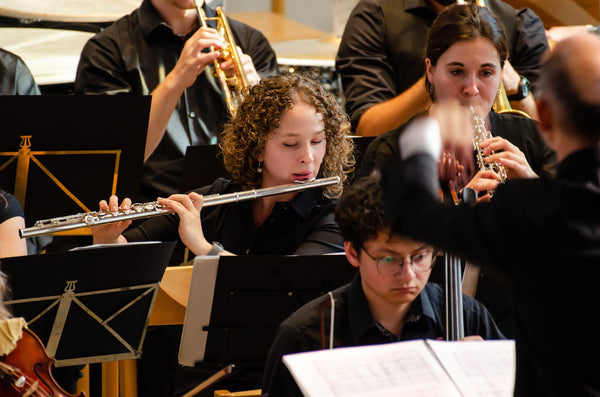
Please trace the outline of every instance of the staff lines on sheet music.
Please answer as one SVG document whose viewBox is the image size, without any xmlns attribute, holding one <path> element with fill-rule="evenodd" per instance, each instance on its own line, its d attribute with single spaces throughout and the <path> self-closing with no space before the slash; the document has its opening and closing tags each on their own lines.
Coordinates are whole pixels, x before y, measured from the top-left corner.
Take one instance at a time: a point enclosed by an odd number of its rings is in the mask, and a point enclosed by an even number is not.
<svg viewBox="0 0 600 397">
<path fill-rule="evenodd" d="M 337 380 L 332 386 L 334 395 L 344 396 L 361 395 L 375 389 L 393 394 L 400 392 L 410 392 L 412 396 L 419 396 L 428 397 L 432 395 L 432 383 L 435 390 L 439 390 L 439 383 L 448 382 L 444 374 L 432 374 L 437 379 L 432 379 L 431 367 L 421 355 L 414 352 L 405 352 L 401 355 L 381 353 L 374 357 L 370 357 L 368 361 L 348 363 L 348 365 L 341 365 L 337 359 L 315 361 L 315 366 L 317 370 L 323 377 Z M 385 366 L 379 363 L 386 362 Z"/>
<path fill-rule="evenodd" d="M 510 357 L 510 353 L 482 351 L 477 352 L 469 351 L 456 351 L 449 354 L 455 359 L 457 364 L 463 372 L 469 374 L 470 386 L 474 387 L 473 394 L 468 393 L 469 396 L 503 396 L 508 397 L 512 395 L 512 389 L 507 392 L 506 381 L 514 377 L 514 372 L 509 371 L 513 366 L 507 365 L 515 360 Z M 485 364 L 490 362 L 501 363 L 493 366 Z M 498 374 L 499 368 L 505 368 L 507 369 Z M 499 376 L 505 381 L 500 381 L 498 377 Z"/>
</svg>

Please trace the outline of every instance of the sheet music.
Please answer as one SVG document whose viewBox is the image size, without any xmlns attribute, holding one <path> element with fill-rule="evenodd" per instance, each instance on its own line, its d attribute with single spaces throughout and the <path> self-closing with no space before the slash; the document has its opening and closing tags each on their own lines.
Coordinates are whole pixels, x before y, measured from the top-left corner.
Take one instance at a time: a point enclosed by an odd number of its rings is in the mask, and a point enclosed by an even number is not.
<svg viewBox="0 0 600 397">
<path fill-rule="evenodd" d="M 305 396 L 325 397 L 334 396 L 346 396 L 351 397 L 381 395 L 396 395 L 401 391 L 403 396 L 461 396 L 455 386 L 422 340 L 398 343 L 337 349 L 286 355 L 283 359 Z"/>
<path fill-rule="evenodd" d="M 469 341 L 458 342 L 434 341 L 428 340 L 429 345 L 464 396 L 492 397 L 513 396 L 515 376 L 515 351 L 514 340 L 499 340 L 480 342 L 473 342 Z"/>
<path fill-rule="evenodd" d="M 514 341 L 450 342 L 423 340 L 416 340 L 387 344 L 347 348 L 301 353 L 283 356 L 283 361 L 289 369 L 304 395 L 311 397 L 394 395 L 413 396 L 511 396 L 513 391 L 515 362 L 514 355 Z"/>
</svg>

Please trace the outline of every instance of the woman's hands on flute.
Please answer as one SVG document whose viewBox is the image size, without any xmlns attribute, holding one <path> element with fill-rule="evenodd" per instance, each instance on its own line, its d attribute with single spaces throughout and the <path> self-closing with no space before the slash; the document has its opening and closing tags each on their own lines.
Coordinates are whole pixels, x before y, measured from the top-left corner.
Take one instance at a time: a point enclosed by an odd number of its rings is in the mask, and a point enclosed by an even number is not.
<svg viewBox="0 0 600 397">
<path fill-rule="evenodd" d="M 183 244 L 189 248 L 195 255 L 206 255 L 212 248 L 212 244 L 207 241 L 203 233 L 200 214 L 204 201 L 203 195 L 194 192 L 187 194 L 176 194 L 172 195 L 167 198 L 158 198 L 157 200 L 163 207 L 171 210 L 179 216 L 179 226 L 178 231 Z M 126 238 L 122 234 L 131 224 L 132 220 L 123 220 L 125 221 L 114 222 L 92 227 L 93 244 L 101 244 L 127 243 Z M 119 206 L 118 196 L 114 195 L 109 198 L 108 203 L 105 199 L 99 202 L 99 212 L 111 212 L 116 213 L 129 210 L 132 204 L 131 199 L 125 198 Z"/>
<path fill-rule="evenodd" d="M 127 240 L 122 236 L 122 232 L 131 224 L 132 220 L 123 220 L 125 221 L 116 222 L 92 227 L 93 243 L 96 244 L 104 244 L 127 243 Z M 99 202 L 99 208 L 100 212 L 111 212 L 115 213 L 119 212 L 119 209 L 124 210 L 128 210 L 131 206 L 132 202 L 129 198 L 125 198 L 119 206 L 117 195 L 112 195 L 107 203 L 106 199 Z"/>
<path fill-rule="evenodd" d="M 172 210 L 178 215 L 180 220 L 178 231 L 183 244 L 189 248 L 195 255 L 205 255 L 211 250 L 212 244 L 207 241 L 203 233 L 200 215 L 200 212 L 203 206 L 204 200 L 202 195 L 193 192 L 188 194 L 175 194 L 168 197 L 170 198 L 158 198 L 157 201 L 162 205 Z"/>
</svg>

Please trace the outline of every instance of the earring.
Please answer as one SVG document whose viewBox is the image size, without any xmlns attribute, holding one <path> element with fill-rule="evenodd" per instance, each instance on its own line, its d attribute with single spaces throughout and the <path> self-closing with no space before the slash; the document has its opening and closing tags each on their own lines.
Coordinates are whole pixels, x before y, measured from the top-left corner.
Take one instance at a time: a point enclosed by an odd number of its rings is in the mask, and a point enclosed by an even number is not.
<svg viewBox="0 0 600 397">
<path fill-rule="evenodd" d="M 263 171 L 262 165 L 262 161 L 259 161 L 259 166 L 258 164 L 257 171 L 258 173 L 262 173 Z"/>
<path fill-rule="evenodd" d="M 429 93 L 430 97 L 433 97 L 434 95 L 434 89 L 433 84 L 430 83 L 429 86 Z"/>
</svg>

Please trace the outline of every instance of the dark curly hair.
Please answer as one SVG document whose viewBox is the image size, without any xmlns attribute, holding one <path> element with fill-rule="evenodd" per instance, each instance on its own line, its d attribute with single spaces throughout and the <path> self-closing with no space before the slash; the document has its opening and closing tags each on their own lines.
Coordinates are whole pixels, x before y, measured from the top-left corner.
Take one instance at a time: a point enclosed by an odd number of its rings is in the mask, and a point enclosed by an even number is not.
<svg viewBox="0 0 600 397">
<path fill-rule="evenodd" d="M 336 220 L 340 228 L 344 241 L 348 241 L 352 243 L 356 250 L 360 250 L 363 246 L 364 242 L 377 238 L 378 232 L 387 229 L 388 225 L 384 220 L 382 193 L 380 185 L 380 173 L 376 170 L 370 175 L 359 179 L 345 189 L 339 201 L 336 206 L 335 215 Z"/>
<path fill-rule="evenodd" d="M 487 39 L 496 49 L 499 55 L 501 68 L 509 54 L 507 35 L 503 26 L 498 19 L 489 9 L 472 4 L 455 5 L 447 6 L 434 21 L 428 33 L 425 51 L 425 58 L 429 58 L 432 65 L 436 66 L 437 62 L 441 55 L 457 42 L 475 39 L 479 37 Z M 425 78 L 426 88 L 433 100 L 435 100 L 430 82 Z"/>
<path fill-rule="evenodd" d="M 340 197 L 343 185 L 354 166 L 353 143 L 350 137 L 350 126 L 347 115 L 343 111 L 334 96 L 328 92 L 314 79 L 304 74 L 283 74 L 263 79 L 257 84 L 250 88 L 236 115 L 225 127 L 221 135 L 220 144 L 225 166 L 231 177 L 245 189 L 259 188 L 263 175 L 256 170 L 259 166 L 259 156 L 263 151 L 270 133 L 279 127 L 280 119 L 283 111 L 291 108 L 300 100 L 315 107 L 317 112 L 323 116 L 326 145 L 326 150 L 318 177 L 323 178 L 337 176 L 341 178 L 341 184 L 329 186 L 323 189 L 324 195 L 330 198 Z"/>
</svg>

